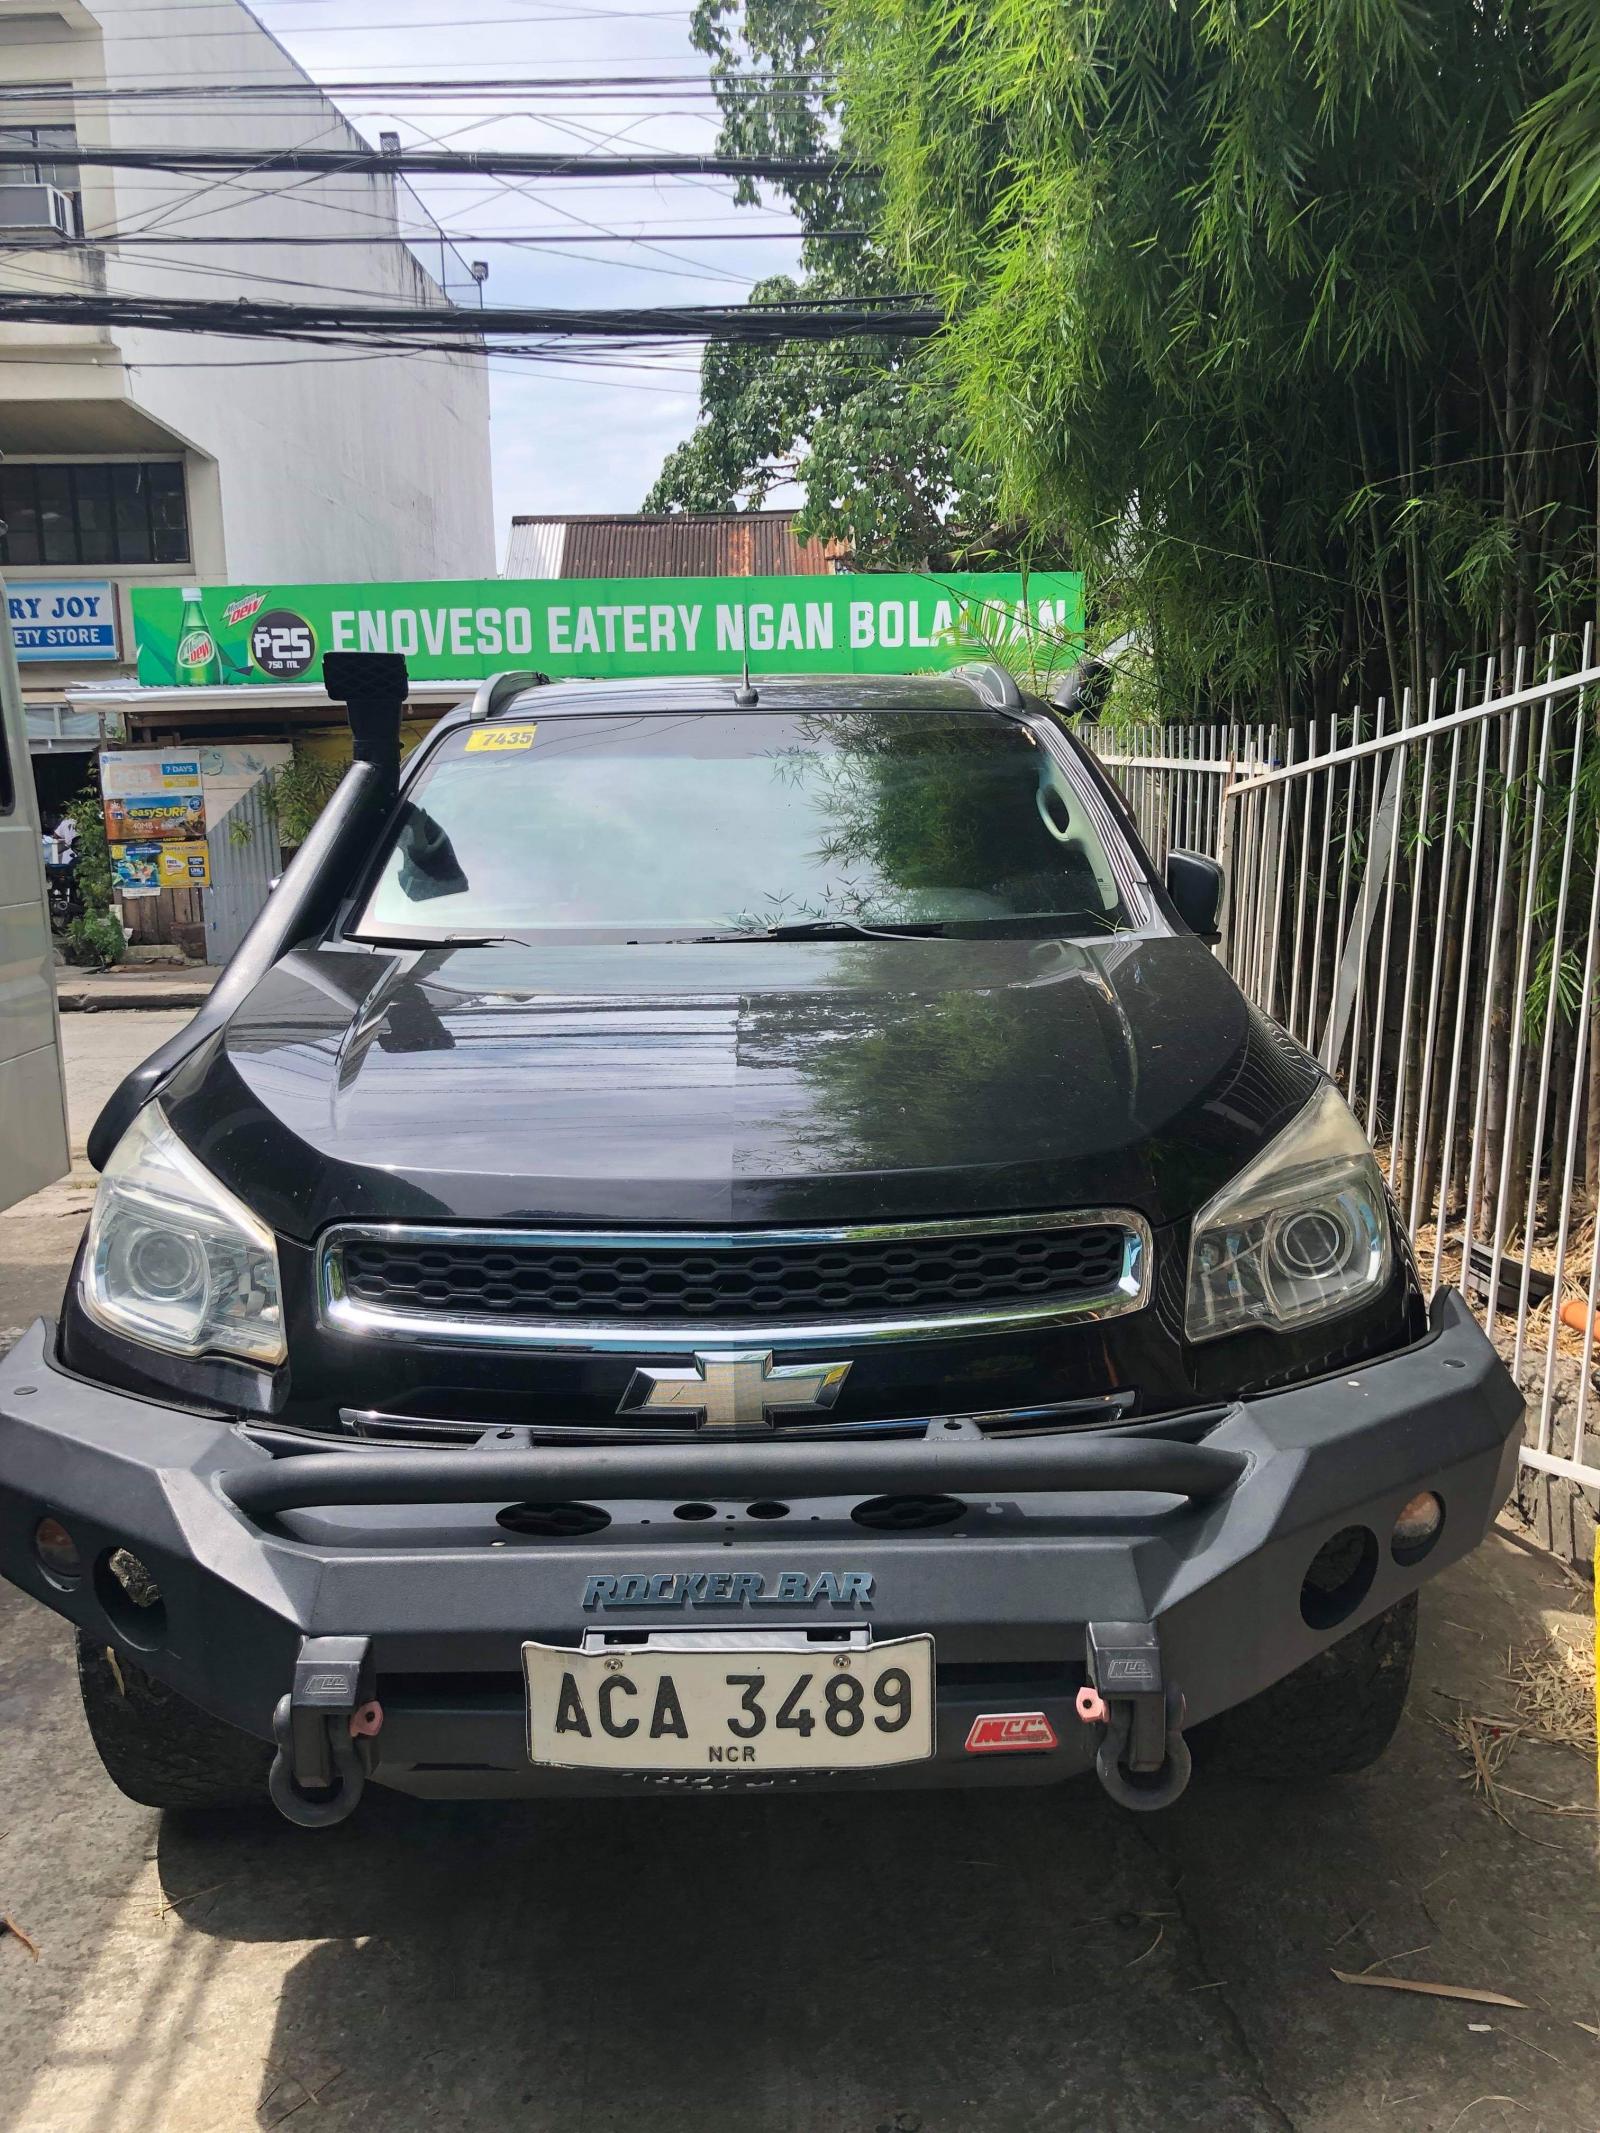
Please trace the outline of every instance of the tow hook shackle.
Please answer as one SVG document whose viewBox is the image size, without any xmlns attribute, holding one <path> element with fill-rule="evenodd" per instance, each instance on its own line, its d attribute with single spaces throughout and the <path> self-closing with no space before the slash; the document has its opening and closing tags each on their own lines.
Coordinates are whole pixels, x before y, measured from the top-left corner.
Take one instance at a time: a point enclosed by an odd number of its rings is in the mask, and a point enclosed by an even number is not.
<svg viewBox="0 0 1600 2133">
<path fill-rule="evenodd" d="M 364 1637 L 303 1638 L 296 1662 L 293 1689 L 281 1698 L 274 1712 L 273 1729 L 277 1747 L 268 1775 L 268 1795 L 285 1818 L 303 1827 L 328 1827 L 347 1819 L 360 1801 L 367 1777 L 377 1760 L 377 1741 L 383 1725 L 383 1708 L 372 1695 L 371 1641 Z"/>
<path fill-rule="evenodd" d="M 1089 1684 L 1078 1692 L 1075 1707 L 1080 1720 L 1106 1728 L 1096 1754 L 1096 1772 L 1107 1794 L 1121 1805 L 1139 1811 L 1152 1811 L 1173 1803 L 1188 1786 L 1192 1757 L 1183 1736 L 1184 1699 L 1175 1684 L 1164 1684 L 1158 1635 L 1151 1623 L 1112 1622 L 1087 1624 L 1086 1649 Z"/>
</svg>

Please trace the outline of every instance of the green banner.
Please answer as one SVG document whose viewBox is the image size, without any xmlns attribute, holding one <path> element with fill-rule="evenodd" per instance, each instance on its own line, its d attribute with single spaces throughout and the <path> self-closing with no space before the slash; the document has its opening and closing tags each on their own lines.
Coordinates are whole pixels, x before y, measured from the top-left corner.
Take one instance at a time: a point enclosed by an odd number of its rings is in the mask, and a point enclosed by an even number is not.
<svg viewBox="0 0 1600 2133">
<path fill-rule="evenodd" d="M 132 590 L 132 611 L 141 685 L 315 683 L 326 651 L 400 651 L 417 680 L 471 680 L 522 664 L 559 677 L 738 673 L 747 660 L 753 673 L 824 671 L 905 672 L 951 664 L 984 651 L 1040 673 L 1069 666 L 1083 640 L 1083 587 L 1079 573 L 767 577 L 485 581 L 312 585 L 241 585 Z"/>
</svg>

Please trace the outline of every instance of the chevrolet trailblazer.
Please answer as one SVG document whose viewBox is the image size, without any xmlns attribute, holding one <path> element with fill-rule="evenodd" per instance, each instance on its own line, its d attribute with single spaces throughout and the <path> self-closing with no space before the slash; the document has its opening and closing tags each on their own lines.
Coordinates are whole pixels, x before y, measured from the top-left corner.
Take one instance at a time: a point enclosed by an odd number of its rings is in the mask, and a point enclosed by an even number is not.
<svg viewBox="0 0 1600 2133">
<path fill-rule="evenodd" d="M 1420 1584 L 1477 1545 L 1510 1488 L 1522 1409 L 1509 1376 L 1453 1292 L 1428 1305 L 1372 1152 L 1335 1086 L 1237 987 L 1210 951 L 1223 883 L 1212 861 L 1178 850 L 1158 875 L 1118 794 L 1060 717 L 991 665 L 931 677 L 486 684 L 399 763 L 402 662 L 350 654 L 327 660 L 329 693 L 348 705 L 357 760 L 202 1011 L 117 1090 L 90 1141 L 101 1183 L 57 1327 L 38 1323 L 0 1364 L 0 1570 L 76 1626 L 89 1729 L 112 1780 L 135 1799 L 168 1808 L 261 1796 L 306 1826 L 348 1816 L 369 1781 L 436 1798 L 1053 1781 L 1092 1766 L 1118 1802 L 1164 1805 L 1204 1763 L 1301 1780 L 1363 1767 L 1388 1743 L 1406 1698 Z"/>
</svg>

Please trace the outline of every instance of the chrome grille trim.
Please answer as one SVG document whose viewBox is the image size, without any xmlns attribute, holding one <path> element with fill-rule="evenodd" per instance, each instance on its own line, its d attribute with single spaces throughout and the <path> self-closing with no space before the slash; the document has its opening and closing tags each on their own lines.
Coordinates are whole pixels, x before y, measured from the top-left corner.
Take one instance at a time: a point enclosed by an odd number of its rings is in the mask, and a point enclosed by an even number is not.
<svg viewBox="0 0 1600 2133">
<path fill-rule="evenodd" d="M 954 1415 L 925 1415 L 841 1422 L 821 1418 L 718 1433 L 718 1442 L 831 1441 L 844 1437 L 926 1437 L 929 1428 L 944 1423 L 999 1436 L 1060 1431 L 1094 1431 L 1123 1426 L 1126 1412 L 1138 1396 L 1133 1391 L 1119 1391 L 1038 1406 L 977 1411 Z M 494 1436 L 502 1425 L 340 1407 L 339 1420 L 344 1437 L 380 1450 L 396 1446 L 472 1444 Z M 534 1444 L 687 1443 L 705 1439 L 696 1426 L 644 1427 L 629 1424 L 614 1415 L 601 1422 L 517 1423 L 514 1431 Z M 314 1443 L 328 1444 L 328 1432 L 308 1432 Z"/>
<path fill-rule="evenodd" d="M 1114 1208 L 917 1223 L 751 1230 L 619 1230 L 390 1223 L 336 1225 L 325 1232 L 318 1245 L 316 1291 L 318 1320 L 328 1330 L 348 1336 L 503 1349 L 548 1349 L 578 1355 L 693 1352 L 718 1347 L 811 1348 L 840 1341 L 866 1343 L 974 1336 L 1033 1326 L 1108 1320 L 1138 1310 L 1149 1300 L 1153 1275 L 1153 1238 L 1147 1221 L 1132 1210 Z M 384 1309 L 346 1293 L 341 1255 L 345 1242 L 463 1243 L 484 1248 L 525 1246 L 577 1250 L 586 1246 L 633 1251 L 739 1250 L 786 1244 L 825 1244 L 981 1236 L 1080 1227 L 1120 1227 L 1124 1237 L 1119 1279 L 1103 1293 L 982 1305 L 972 1309 L 783 1322 L 511 1320 L 461 1313 Z"/>
</svg>

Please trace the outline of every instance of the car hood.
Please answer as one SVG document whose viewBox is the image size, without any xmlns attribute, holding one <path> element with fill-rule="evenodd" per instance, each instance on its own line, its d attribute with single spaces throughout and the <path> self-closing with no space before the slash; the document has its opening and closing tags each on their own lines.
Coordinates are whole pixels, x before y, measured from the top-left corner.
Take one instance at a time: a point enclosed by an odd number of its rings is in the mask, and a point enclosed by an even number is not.
<svg viewBox="0 0 1600 2133">
<path fill-rule="evenodd" d="M 1248 1006 L 1216 960 L 1193 938 L 1136 935 L 1088 945 L 1052 940 L 916 940 L 383 951 L 336 945 L 290 953 L 176 1076 L 164 1098 L 177 1130 L 220 1178 L 284 1234 L 306 1239 L 339 1218 L 718 1225 L 887 1221 L 1089 1206 L 1131 1207 L 1159 1225 L 1190 1214 L 1306 1099 L 1316 1075 L 1311 1062 Z"/>
</svg>

